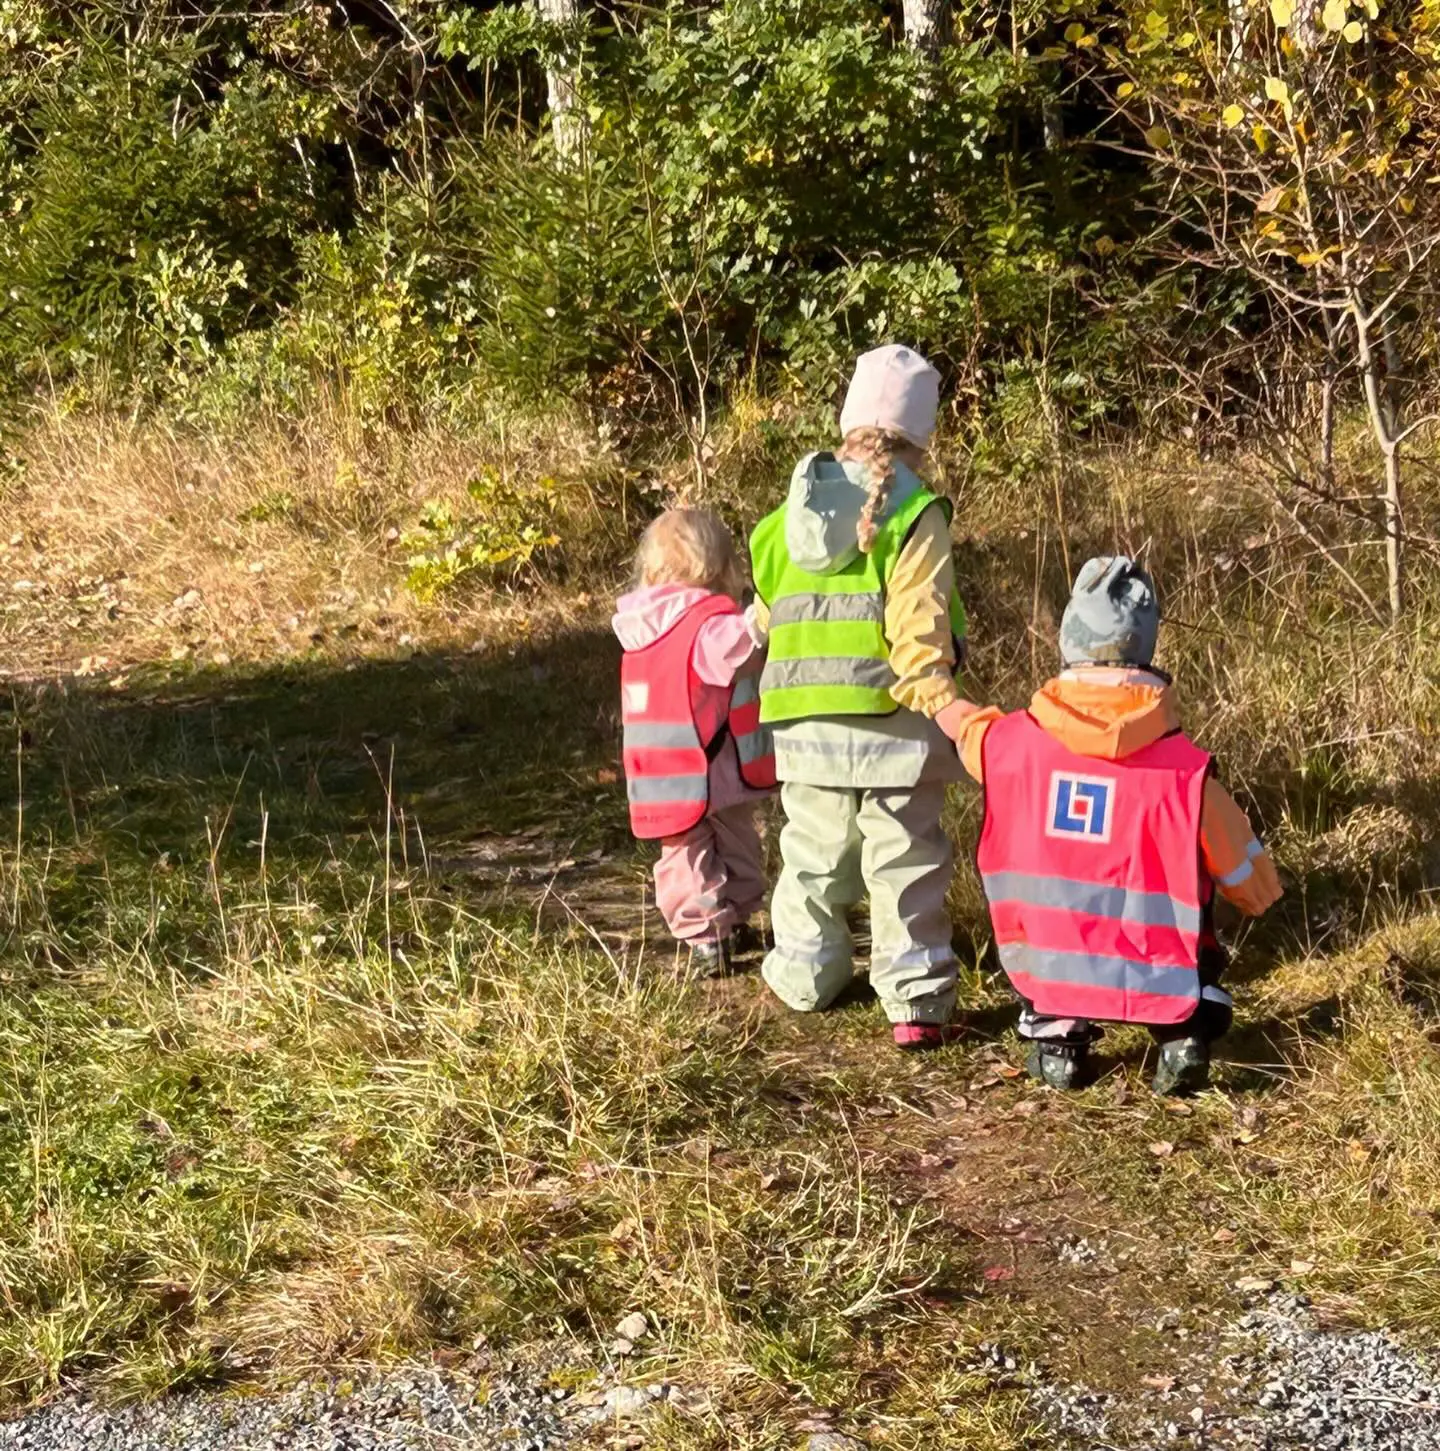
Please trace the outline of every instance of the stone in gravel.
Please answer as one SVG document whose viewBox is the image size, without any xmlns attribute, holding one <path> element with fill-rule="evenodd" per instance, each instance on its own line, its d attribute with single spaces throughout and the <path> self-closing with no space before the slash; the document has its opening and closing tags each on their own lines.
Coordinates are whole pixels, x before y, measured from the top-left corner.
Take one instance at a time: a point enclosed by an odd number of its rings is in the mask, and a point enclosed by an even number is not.
<svg viewBox="0 0 1440 1451">
<path fill-rule="evenodd" d="M 648 1387 L 624 1386 L 611 1387 L 606 1393 L 603 1404 L 607 1411 L 618 1418 L 635 1416 L 647 1410 L 653 1402 Z"/>
<path fill-rule="evenodd" d="M 810 1434 L 806 1443 L 806 1451 L 865 1451 L 865 1444 L 854 1437 L 834 1431 L 823 1431 Z"/>
<path fill-rule="evenodd" d="M 647 1319 L 643 1313 L 636 1311 L 626 1316 L 615 1326 L 615 1333 L 618 1338 L 625 1339 L 633 1342 L 642 1338 L 649 1332 L 649 1325 Z"/>
</svg>

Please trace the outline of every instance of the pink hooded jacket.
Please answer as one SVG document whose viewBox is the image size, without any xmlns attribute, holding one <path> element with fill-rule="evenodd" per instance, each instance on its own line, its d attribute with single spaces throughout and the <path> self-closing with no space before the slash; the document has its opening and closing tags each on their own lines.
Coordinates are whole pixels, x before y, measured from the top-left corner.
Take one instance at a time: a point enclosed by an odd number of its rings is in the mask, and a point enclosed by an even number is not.
<svg viewBox="0 0 1440 1451">
<path fill-rule="evenodd" d="M 671 583 L 641 587 L 619 597 L 611 625 L 624 650 L 637 650 L 651 644 L 673 627 L 687 610 L 713 593 L 698 587 Z M 706 686 L 714 688 L 726 703 L 736 675 L 763 648 L 746 615 L 738 614 L 713 617 L 700 628 L 691 658 L 697 675 Z M 729 739 L 710 766 L 710 812 L 745 801 L 759 800 L 764 794 L 746 786 L 741 777 L 734 742 Z"/>
</svg>

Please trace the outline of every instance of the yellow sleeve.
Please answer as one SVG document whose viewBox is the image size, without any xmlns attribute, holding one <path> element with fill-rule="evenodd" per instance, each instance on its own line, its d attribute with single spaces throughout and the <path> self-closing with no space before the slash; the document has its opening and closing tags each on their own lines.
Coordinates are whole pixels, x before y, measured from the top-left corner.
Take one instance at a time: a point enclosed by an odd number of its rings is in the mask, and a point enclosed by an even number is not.
<svg viewBox="0 0 1440 1451">
<path fill-rule="evenodd" d="M 965 771 L 979 784 L 984 785 L 983 758 L 983 742 L 990 726 L 1005 713 L 998 707 L 979 707 L 965 722 L 956 745 Z"/>
<path fill-rule="evenodd" d="M 938 503 L 924 508 L 896 561 L 886 586 L 885 633 L 890 644 L 889 663 L 898 680 L 891 693 L 901 705 L 931 718 L 960 696 L 954 680 L 956 657 L 950 629 L 949 598 L 954 585 L 954 569 L 948 524 Z"/>
</svg>

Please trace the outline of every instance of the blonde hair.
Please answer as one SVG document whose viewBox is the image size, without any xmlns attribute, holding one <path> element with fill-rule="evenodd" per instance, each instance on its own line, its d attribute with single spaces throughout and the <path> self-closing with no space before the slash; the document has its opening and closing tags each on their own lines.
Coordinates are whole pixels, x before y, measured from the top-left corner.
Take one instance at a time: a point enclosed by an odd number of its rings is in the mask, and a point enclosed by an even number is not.
<svg viewBox="0 0 1440 1451">
<path fill-rule="evenodd" d="M 857 525 L 857 542 L 863 554 L 870 553 L 895 483 L 895 463 L 897 459 L 916 469 L 924 458 L 924 450 L 899 434 L 873 426 L 854 428 L 846 433 L 841 449 L 837 451 L 836 459 L 857 462 L 864 465 L 869 475 L 867 496 Z"/>
<path fill-rule="evenodd" d="M 721 519 L 705 509 L 679 508 L 666 511 L 650 523 L 641 538 L 635 560 L 634 580 L 637 587 L 666 583 L 679 583 L 726 594 L 738 599 L 744 588 L 744 574 L 733 538 Z"/>
</svg>

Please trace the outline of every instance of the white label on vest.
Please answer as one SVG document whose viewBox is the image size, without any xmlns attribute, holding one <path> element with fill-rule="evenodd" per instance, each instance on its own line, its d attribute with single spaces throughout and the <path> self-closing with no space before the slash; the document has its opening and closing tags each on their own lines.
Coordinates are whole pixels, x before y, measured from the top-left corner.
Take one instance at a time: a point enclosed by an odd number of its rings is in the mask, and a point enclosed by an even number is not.
<svg viewBox="0 0 1440 1451">
<path fill-rule="evenodd" d="M 1053 838 L 1107 844 L 1111 838 L 1115 781 L 1110 778 L 1089 777 L 1056 770 L 1050 780 L 1045 834 Z"/>
<path fill-rule="evenodd" d="M 642 715 L 648 710 L 649 683 L 645 681 L 626 682 L 623 691 L 623 710 L 626 715 Z"/>
</svg>

